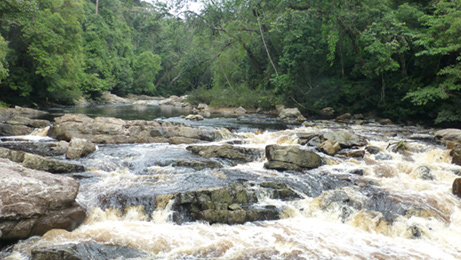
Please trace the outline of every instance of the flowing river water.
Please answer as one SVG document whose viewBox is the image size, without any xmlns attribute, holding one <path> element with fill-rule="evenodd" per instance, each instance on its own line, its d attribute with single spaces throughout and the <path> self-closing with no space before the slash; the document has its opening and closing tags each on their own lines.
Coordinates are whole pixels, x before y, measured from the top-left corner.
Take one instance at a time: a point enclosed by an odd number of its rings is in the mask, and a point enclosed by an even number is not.
<svg viewBox="0 0 461 260">
<path fill-rule="evenodd" d="M 75 161 L 86 165 L 87 172 L 72 175 L 80 181 L 80 190 L 77 201 L 87 209 L 88 216 L 84 224 L 72 232 L 53 230 L 41 237 L 34 237 L 18 243 L 0 256 L 10 260 L 29 259 L 31 250 L 39 247 L 91 242 L 135 248 L 146 254 L 141 259 L 349 259 L 438 259 L 442 260 L 461 259 L 461 199 L 454 196 L 451 191 L 453 180 L 461 174 L 461 167 L 450 164 L 449 151 L 433 141 L 433 130 L 420 127 L 382 126 L 378 124 L 349 125 L 326 121 L 310 121 L 302 126 L 289 126 L 268 117 L 246 115 L 239 118 L 213 118 L 191 123 L 199 127 L 228 127 L 238 135 L 238 140 L 219 140 L 217 144 L 232 143 L 237 146 L 264 149 L 267 144 L 298 144 L 300 133 L 318 133 L 342 130 L 365 137 L 369 145 L 380 148 L 380 154 L 365 153 L 364 158 L 332 157 L 321 153 L 324 166 L 301 172 L 268 170 L 263 167 L 265 158 L 246 163 L 236 163 L 216 158 L 211 160 L 223 164 L 223 168 L 197 168 L 178 166 L 177 161 L 201 161 L 205 159 L 186 150 L 187 144 L 173 145 L 164 143 L 140 144 L 101 145 L 96 152 L 85 158 Z M 176 224 L 171 201 L 160 208 L 154 206 L 156 195 L 170 194 L 237 183 L 258 183 L 268 181 L 286 184 L 299 195 L 298 199 L 285 201 L 269 197 L 255 185 L 259 205 L 280 209 L 282 219 L 251 222 L 239 225 L 213 224 L 198 221 Z M 393 152 L 388 145 L 406 140 L 406 151 Z M 160 120 L 182 121 L 176 113 Z"/>
</svg>

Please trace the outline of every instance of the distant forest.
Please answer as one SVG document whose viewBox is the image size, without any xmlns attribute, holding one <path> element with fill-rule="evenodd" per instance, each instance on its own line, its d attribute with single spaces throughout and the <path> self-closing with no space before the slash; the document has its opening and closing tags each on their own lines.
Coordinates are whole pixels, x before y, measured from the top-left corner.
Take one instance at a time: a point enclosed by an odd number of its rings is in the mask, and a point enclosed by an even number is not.
<svg viewBox="0 0 461 260">
<path fill-rule="evenodd" d="M 202 102 L 217 106 L 241 106 L 253 108 L 270 109 L 279 104 L 297 107 L 307 115 L 316 115 L 324 107 L 333 107 L 337 112 L 364 113 L 370 112 L 402 122 L 409 120 L 428 120 L 434 123 L 461 123 L 461 0 L 202 0 L 203 9 L 199 11 L 187 10 L 188 1 L 150 2 L 134 0 L 1 0 L 0 5 L 0 106 L 21 105 L 36 106 L 70 104 L 82 97 L 97 100 L 105 90 L 123 96 L 130 94 L 163 95 L 189 95 L 190 102 L 198 103 Z"/>
</svg>

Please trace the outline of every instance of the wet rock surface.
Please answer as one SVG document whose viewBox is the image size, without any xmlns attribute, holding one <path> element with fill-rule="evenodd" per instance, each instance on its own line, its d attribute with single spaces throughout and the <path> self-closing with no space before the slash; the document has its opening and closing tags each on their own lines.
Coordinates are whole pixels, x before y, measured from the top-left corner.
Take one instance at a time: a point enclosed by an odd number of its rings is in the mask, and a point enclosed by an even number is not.
<svg viewBox="0 0 461 260">
<path fill-rule="evenodd" d="M 268 161 L 265 163 L 264 167 L 269 169 L 284 170 L 291 170 L 300 171 L 303 169 L 307 169 L 316 168 L 322 165 L 321 157 L 312 151 L 300 149 L 299 146 L 292 145 L 288 146 L 274 145 L 267 145 L 266 148 L 266 157 Z"/>
<path fill-rule="evenodd" d="M 450 154 L 452 157 L 452 163 L 457 165 L 461 166 L 461 146 L 459 147 L 458 147 L 454 149 L 450 152 Z"/>
<path fill-rule="evenodd" d="M 456 178 L 453 183 L 452 188 L 452 190 L 453 194 L 461 198 L 461 178 Z"/>
<path fill-rule="evenodd" d="M 254 161 L 262 157 L 263 153 L 262 151 L 258 149 L 235 146 L 228 144 L 222 145 L 204 145 L 188 146 L 187 150 L 204 157 L 210 158 L 215 157 L 233 160 L 239 162 L 249 162 Z"/>
<path fill-rule="evenodd" d="M 258 201 L 257 193 L 262 191 L 259 189 L 255 189 L 251 185 L 235 184 L 223 187 L 209 188 L 196 191 L 182 193 L 175 195 L 175 201 L 173 207 L 174 212 L 173 220 L 178 223 L 193 221 L 205 221 L 209 223 L 242 224 L 246 222 L 279 219 L 281 210 L 272 205 L 257 205 Z M 266 182 L 258 185 L 268 194 L 266 195 L 273 199 L 288 200 L 298 199 L 299 195 L 283 183 L 272 183 Z"/>
<path fill-rule="evenodd" d="M 75 159 L 83 157 L 93 152 L 97 149 L 97 146 L 91 142 L 85 139 L 77 138 L 73 138 L 70 142 L 68 148 L 66 152 L 66 158 L 69 159 Z"/>
<path fill-rule="evenodd" d="M 31 260 L 90 260 L 126 259 L 145 257 L 146 254 L 133 248 L 121 246 L 100 244 L 89 242 L 84 243 L 47 247 L 42 247 L 34 249 L 32 252 Z"/>
<path fill-rule="evenodd" d="M 39 155 L 34 154 L 21 151 L 13 150 L 5 148 L 0 148 L 0 158 L 4 158 L 23 165 L 25 167 L 32 169 L 50 172 L 51 173 L 64 173 L 81 172 L 85 170 L 84 166 L 82 165 L 67 162 L 44 157 Z"/>
<path fill-rule="evenodd" d="M 169 138 L 178 137 L 185 138 L 190 141 L 192 139 L 199 141 L 212 141 L 220 139 L 225 135 L 230 135 L 230 132 L 223 129 L 210 129 L 193 127 L 180 123 L 149 121 L 140 120 L 128 121 L 110 117 L 97 117 L 93 119 L 87 116 L 79 114 L 68 114 L 55 119 L 54 126 L 50 129 L 49 136 L 61 140 L 70 141 L 73 137 L 86 139 L 94 143 L 105 143 L 109 144 L 130 143 L 145 143 L 168 142 Z"/>
<path fill-rule="evenodd" d="M 53 175 L 49 173 L 27 169 L 20 165 L 4 159 L 0 159 L 0 194 L 1 201 L 0 206 L 0 229 L 2 233 L 0 240 L 13 240 L 24 239 L 36 235 L 41 235 L 50 230 L 57 228 L 69 230 L 73 230 L 81 224 L 86 216 L 85 211 L 75 201 L 80 184 L 71 178 L 57 175 Z"/>
</svg>

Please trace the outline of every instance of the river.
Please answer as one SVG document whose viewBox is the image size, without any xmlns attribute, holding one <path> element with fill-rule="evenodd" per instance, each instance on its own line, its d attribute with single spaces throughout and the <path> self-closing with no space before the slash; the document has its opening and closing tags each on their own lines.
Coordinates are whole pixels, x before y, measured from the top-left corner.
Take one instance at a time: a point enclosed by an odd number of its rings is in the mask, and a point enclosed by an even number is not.
<svg viewBox="0 0 461 260">
<path fill-rule="evenodd" d="M 140 144 L 101 145 L 91 156 L 74 161 L 86 165 L 87 172 L 71 175 L 80 181 L 80 190 L 77 201 L 87 209 L 88 216 L 84 224 L 74 231 L 53 230 L 41 237 L 34 237 L 18 243 L 0 256 L 9 260 L 30 259 L 30 253 L 34 248 L 91 242 L 135 248 L 144 254 L 140 259 L 315 259 L 323 260 L 420 259 L 461 259 L 461 200 L 451 193 L 452 181 L 461 174 L 461 167 L 450 164 L 449 151 L 433 141 L 433 129 L 413 126 L 382 126 L 376 123 L 357 125 L 340 124 L 330 121 L 310 121 L 302 126 L 289 125 L 266 116 L 244 115 L 239 117 L 225 118 L 217 116 L 201 121 L 188 123 L 198 127 L 226 127 L 236 134 L 231 140 L 220 140 L 214 144 L 232 143 L 236 146 L 263 149 L 270 144 L 288 145 L 297 144 L 301 133 L 319 133 L 342 130 L 365 137 L 369 146 L 377 147 L 382 151 L 377 154 L 366 153 L 362 159 L 321 154 L 324 166 L 301 172 L 264 169 L 265 158 L 250 162 L 238 163 L 223 159 L 205 159 L 186 150 L 187 144 L 173 145 L 164 143 Z M 175 219 L 171 201 L 160 208 L 155 206 L 155 196 L 223 186 L 236 183 L 253 184 L 261 207 L 272 207 L 280 211 L 280 219 L 249 222 L 237 225 L 211 224 L 201 221 L 185 221 L 180 224 Z M 77 112 L 97 116 L 106 114 L 132 120 L 138 113 L 141 119 L 187 122 L 179 116 L 182 111 L 154 114 L 145 110 L 136 112 L 131 106 L 110 108 L 104 107 Z M 257 185 L 267 181 L 285 184 L 298 195 L 297 199 L 283 200 L 269 196 Z M 195 161 L 207 163 L 211 160 L 224 166 L 216 168 L 200 167 L 196 169 L 178 165 L 177 161 Z M 388 146 L 405 140 L 405 152 L 394 151 Z M 55 110 L 56 114 L 77 111 Z"/>
</svg>

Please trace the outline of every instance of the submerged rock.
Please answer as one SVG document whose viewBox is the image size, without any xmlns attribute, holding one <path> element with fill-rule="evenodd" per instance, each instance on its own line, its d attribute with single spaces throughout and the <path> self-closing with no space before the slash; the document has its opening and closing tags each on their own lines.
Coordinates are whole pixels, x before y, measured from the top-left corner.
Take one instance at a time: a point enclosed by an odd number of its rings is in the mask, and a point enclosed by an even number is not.
<svg viewBox="0 0 461 260">
<path fill-rule="evenodd" d="M 234 160 L 240 162 L 250 162 L 262 157 L 263 153 L 261 150 L 253 148 L 248 148 L 230 145 L 231 144 L 225 144 L 223 145 L 199 145 L 191 146 L 187 147 L 187 150 L 204 157 L 210 158 L 213 157 L 228 159 Z"/>
<path fill-rule="evenodd" d="M 322 165 L 322 161 L 319 155 L 312 151 L 302 149 L 298 146 L 294 145 L 287 146 L 273 145 L 267 145 L 265 151 L 266 149 L 266 155 L 268 162 L 265 163 L 264 167 L 269 169 L 284 170 L 293 170 L 300 171 L 303 169 L 307 169 L 316 168 Z"/>
<path fill-rule="evenodd" d="M 1 200 L 0 205 L 0 227 L 1 233 L 0 240 L 15 240 L 28 238 L 29 236 L 41 235 L 52 229 L 65 229 L 69 231 L 73 230 L 81 224 L 85 218 L 86 214 L 82 207 L 75 202 L 79 187 L 79 183 L 71 178 L 63 176 L 50 174 L 46 172 L 27 169 L 20 165 L 4 159 L 0 159 L 0 196 Z"/>
<path fill-rule="evenodd" d="M 97 146 L 91 142 L 85 139 L 77 138 L 72 138 L 72 139 L 67 150 L 66 157 L 68 159 L 75 159 L 83 157 L 93 152 L 97 149 Z"/>
<path fill-rule="evenodd" d="M 118 259 L 127 259 L 145 257 L 146 254 L 133 248 L 114 245 L 107 245 L 90 242 L 79 244 L 68 244 L 56 246 L 44 247 L 40 247 L 32 250 L 32 260 L 61 260 L 65 259 L 70 260 L 89 260 L 87 259 L 95 260 Z"/>
</svg>

